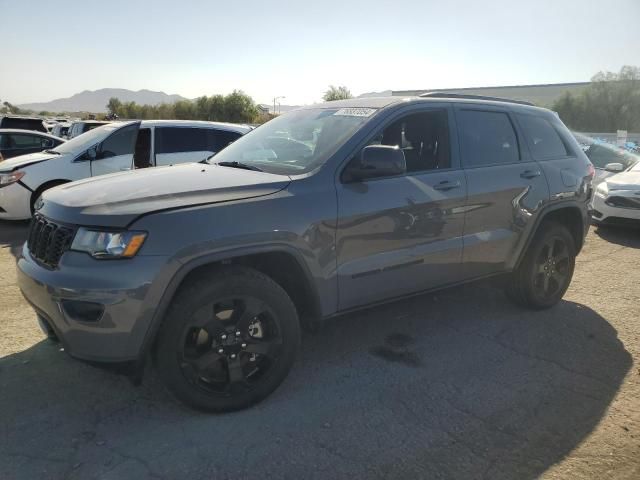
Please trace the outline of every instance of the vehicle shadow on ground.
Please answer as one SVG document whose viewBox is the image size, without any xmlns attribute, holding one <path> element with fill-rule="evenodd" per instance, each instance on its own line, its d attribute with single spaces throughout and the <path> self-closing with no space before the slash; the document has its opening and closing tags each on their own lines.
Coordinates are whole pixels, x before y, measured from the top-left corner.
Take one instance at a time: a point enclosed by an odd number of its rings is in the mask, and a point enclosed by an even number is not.
<svg viewBox="0 0 640 480">
<path fill-rule="evenodd" d="M 640 248 L 640 228 L 611 226 L 600 226 L 595 229 L 595 234 L 601 238 L 611 243 L 632 248 Z"/>
<path fill-rule="evenodd" d="M 612 401 L 631 366 L 631 357 L 606 319 L 585 306 L 565 301 L 547 312 L 528 312 L 508 304 L 500 292 L 483 283 L 420 297 L 333 320 L 317 334 L 305 336 L 299 359 L 289 378 L 270 398 L 249 410 L 223 415 L 209 415 L 188 410 L 171 399 L 152 374 L 136 389 L 127 378 L 69 359 L 56 344 L 42 342 L 23 352 L 0 359 L 0 477 L 5 478 L 207 478 L 468 478 L 513 479 L 536 478 L 572 451 L 594 429 Z"/>
<path fill-rule="evenodd" d="M 19 256 L 22 246 L 27 238 L 29 223 L 29 221 L 20 221 L 12 222 L 0 220 L 0 248 L 9 248 L 12 255 L 16 258 Z"/>
</svg>

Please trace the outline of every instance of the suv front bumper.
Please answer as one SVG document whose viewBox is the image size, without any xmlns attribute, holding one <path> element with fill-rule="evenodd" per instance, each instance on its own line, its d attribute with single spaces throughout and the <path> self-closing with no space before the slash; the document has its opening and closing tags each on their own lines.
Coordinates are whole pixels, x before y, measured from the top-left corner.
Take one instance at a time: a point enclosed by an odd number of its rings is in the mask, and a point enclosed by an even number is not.
<svg viewBox="0 0 640 480">
<path fill-rule="evenodd" d="M 43 267 L 31 257 L 25 244 L 17 265 L 18 284 L 24 296 L 40 317 L 48 323 L 70 355 L 84 360 L 104 362 L 123 362 L 137 359 L 163 292 L 153 289 L 160 286 L 156 280 L 167 263 L 167 256 L 141 256 L 125 260 L 96 260 L 83 253 L 69 251 L 64 254 L 57 269 L 53 270 Z"/>
</svg>

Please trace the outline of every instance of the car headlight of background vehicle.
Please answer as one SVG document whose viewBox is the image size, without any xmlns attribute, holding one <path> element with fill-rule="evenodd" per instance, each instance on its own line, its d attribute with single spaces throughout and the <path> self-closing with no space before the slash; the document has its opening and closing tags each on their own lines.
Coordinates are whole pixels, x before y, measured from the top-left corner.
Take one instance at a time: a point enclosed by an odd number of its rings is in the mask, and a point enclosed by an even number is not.
<svg viewBox="0 0 640 480">
<path fill-rule="evenodd" d="M 0 188 L 10 185 L 19 181 L 25 174 L 25 172 L 19 171 L 9 172 L 11 173 L 0 174 Z"/>
<path fill-rule="evenodd" d="M 596 196 L 597 196 L 604 199 L 608 197 L 608 186 L 605 182 L 601 182 L 596 189 Z"/>
<path fill-rule="evenodd" d="M 130 258 L 136 255 L 139 250 L 142 246 L 147 235 L 145 232 L 133 231 L 101 231 L 81 228 L 77 231 L 70 249 L 88 253 L 95 258 L 102 259 Z"/>
</svg>

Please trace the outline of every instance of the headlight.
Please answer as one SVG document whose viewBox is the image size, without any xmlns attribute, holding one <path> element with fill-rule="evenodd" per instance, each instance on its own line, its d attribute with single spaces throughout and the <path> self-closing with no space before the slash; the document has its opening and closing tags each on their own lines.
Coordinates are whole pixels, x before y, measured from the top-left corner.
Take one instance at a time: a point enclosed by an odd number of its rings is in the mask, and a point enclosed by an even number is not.
<svg viewBox="0 0 640 480">
<path fill-rule="evenodd" d="M 112 232 L 106 231 L 97 231 L 84 228 L 80 228 L 77 232 L 71 246 L 72 250 L 80 251 L 88 253 L 95 258 L 100 259 L 130 258 L 136 255 L 143 244 L 147 234 L 143 232 L 131 231 Z"/>
<path fill-rule="evenodd" d="M 606 182 L 601 182 L 596 189 L 596 196 L 597 196 L 604 199 L 608 197 L 608 187 Z"/>
<path fill-rule="evenodd" d="M 0 174 L 0 188 L 10 185 L 18 181 L 25 176 L 25 172 L 20 171 L 11 172 L 6 174 Z"/>
</svg>

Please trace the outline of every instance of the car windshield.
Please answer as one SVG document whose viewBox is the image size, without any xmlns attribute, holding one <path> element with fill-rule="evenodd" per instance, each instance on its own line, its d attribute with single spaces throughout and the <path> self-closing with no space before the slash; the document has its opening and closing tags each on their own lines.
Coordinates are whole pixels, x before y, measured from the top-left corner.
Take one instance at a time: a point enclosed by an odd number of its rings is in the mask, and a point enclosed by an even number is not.
<svg viewBox="0 0 640 480">
<path fill-rule="evenodd" d="M 226 163 L 234 163 L 252 167 L 271 173 L 294 175 L 308 172 L 321 165 L 352 135 L 377 110 L 369 108 L 351 108 L 333 109 L 319 108 L 298 110 L 277 117 L 242 137 L 208 160 L 209 164 Z"/>
<path fill-rule="evenodd" d="M 123 124 L 108 124 L 93 129 L 61 144 L 52 150 L 62 154 L 76 153 L 88 148 L 100 142 L 115 130 L 125 125 Z"/>
</svg>

